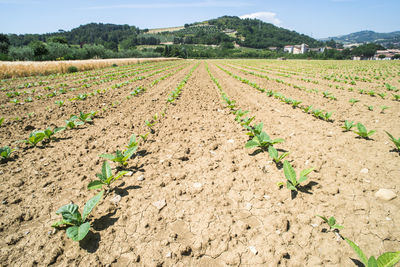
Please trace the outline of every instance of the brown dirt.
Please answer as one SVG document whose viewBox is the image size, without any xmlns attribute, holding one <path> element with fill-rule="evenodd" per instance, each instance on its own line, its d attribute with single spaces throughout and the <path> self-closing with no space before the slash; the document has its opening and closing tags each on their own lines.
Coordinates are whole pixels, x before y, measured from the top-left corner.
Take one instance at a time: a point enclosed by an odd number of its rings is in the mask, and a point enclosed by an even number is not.
<svg viewBox="0 0 400 267">
<path fill-rule="evenodd" d="M 379 188 L 387 188 L 399 195 L 400 156 L 389 142 L 384 130 L 400 136 L 400 126 L 396 119 L 400 113 L 398 102 L 392 101 L 386 114 L 362 112 L 348 103 L 349 96 L 343 92 L 333 104 L 320 95 L 312 97 L 295 89 L 274 84 L 230 68 L 232 72 L 297 99 L 332 110 L 344 110 L 344 116 L 335 111 L 335 121 L 330 123 L 316 119 L 312 116 L 259 92 L 255 89 L 234 79 L 216 67 L 222 62 L 208 61 L 209 68 L 229 97 L 237 101 L 238 106 L 256 117 L 256 123 L 263 122 L 265 131 L 273 138 L 284 138 L 285 142 L 275 147 L 291 152 L 288 157 L 297 171 L 310 167 L 315 167 L 307 182 L 308 193 L 302 191 L 292 200 L 290 190 L 278 188 L 277 183 L 284 181 L 283 170 L 276 167 L 266 153 L 259 153 L 243 148 L 249 137 L 223 104 L 218 89 L 211 80 L 205 68 L 205 63 L 201 62 L 184 87 L 181 97 L 173 105 L 165 103 L 169 94 L 197 62 L 187 61 L 185 68 L 153 87 L 148 85 L 166 72 L 79 102 L 71 102 L 62 110 L 53 106 L 47 116 L 45 110 L 34 121 L 7 123 L 0 128 L 1 145 L 16 145 L 12 142 L 27 136 L 31 131 L 29 125 L 39 130 L 51 124 L 61 125 L 70 114 L 108 107 L 92 125 L 86 124 L 78 129 L 61 132 L 59 140 L 44 147 L 17 150 L 12 161 L 0 165 L 1 178 L 0 235 L 0 265 L 5 266 L 55 265 L 60 266 L 258 266 L 355 266 L 352 260 L 358 258 L 351 248 L 333 232 L 326 232 L 326 226 L 315 214 L 334 216 L 344 228 L 340 233 L 359 244 L 367 255 L 378 255 L 384 252 L 400 250 L 400 197 L 387 201 L 378 200 L 374 195 Z M 103 160 L 97 155 L 125 147 L 132 133 L 142 134 L 147 131 L 144 121 L 163 110 L 167 112 L 154 127 L 154 132 L 146 143 L 141 143 L 138 154 L 128 162 L 133 174 L 116 182 L 116 187 L 94 210 L 91 217 L 92 229 L 88 236 L 79 243 L 70 240 L 63 230 L 53 231 L 50 225 L 61 217 L 54 213 L 61 206 L 72 202 L 81 206 L 96 193 L 85 188 L 99 174 Z M 340 120 L 350 117 L 378 131 L 370 140 L 358 139 L 353 132 L 342 132 Z M 128 100 L 126 96 L 138 85 L 144 85 L 148 91 Z M 43 110 L 43 101 L 29 102 L 34 110 Z M 161 209 L 154 207 L 156 201 L 165 201 L 166 205 Z M 118 203 L 112 203 L 116 195 L 122 196 Z M 116 100 L 122 104 L 111 107 Z"/>
</svg>

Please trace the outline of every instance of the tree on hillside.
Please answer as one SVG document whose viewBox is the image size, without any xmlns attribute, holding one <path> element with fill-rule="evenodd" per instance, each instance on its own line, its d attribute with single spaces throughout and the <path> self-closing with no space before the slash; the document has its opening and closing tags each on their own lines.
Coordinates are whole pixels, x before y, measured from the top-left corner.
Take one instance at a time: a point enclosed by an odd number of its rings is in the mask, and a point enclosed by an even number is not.
<svg viewBox="0 0 400 267">
<path fill-rule="evenodd" d="M 39 60 L 41 60 L 47 53 L 48 55 L 48 50 L 45 43 L 41 41 L 34 41 L 29 44 L 29 45 L 33 50 L 35 58 Z"/>
<path fill-rule="evenodd" d="M 9 50 L 10 44 L 10 42 L 8 36 L 4 34 L 0 34 L 0 53 L 3 54 L 7 54 Z"/>
</svg>

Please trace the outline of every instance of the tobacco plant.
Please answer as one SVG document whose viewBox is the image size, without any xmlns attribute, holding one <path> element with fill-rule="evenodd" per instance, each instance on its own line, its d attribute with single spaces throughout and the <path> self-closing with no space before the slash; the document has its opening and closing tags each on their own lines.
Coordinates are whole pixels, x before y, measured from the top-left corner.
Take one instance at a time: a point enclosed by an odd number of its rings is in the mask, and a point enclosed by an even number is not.
<svg viewBox="0 0 400 267">
<path fill-rule="evenodd" d="M 51 129 L 49 126 L 48 128 L 41 132 L 45 133 L 44 134 L 46 139 L 47 138 L 48 140 L 52 140 L 53 139 L 53 135 L 66 129 L 65 127 L 57 127 L 52 130 Z"/>
<path fill-rule="evenodd" d="M 123 167 L 124 167 L 128 164 L 127 161 L 127 160 L 131 158 L 136 151 L 138 146 L 131 143 L 132 139 L 132 136 L 131 138 L 128 149 L 123 151 L 117 150 L 116 149 L 115 155 L 113 154 L 102 154 L 98 156 L 104 158 L 105 158 L 114 162 L 120 163 L 119 164 Z"/>
<path fill-rule="evenodd" d="M 127 171 L 121 171 L 119 172 L 115 175 L 112 174 L 112 170 L 108 162 L 104 161 L 101 172 L 95 175 L 100 179 L 90 182 L 88 185 L 88 189 L 99 189 L 103 187 L 105 184 L 108 188 L 107 192 L 108 191 L 110 191 L 110 187 L 111 183 L 112 183 L 120 178 L 127 173 L 129 172 Z"/>
<path fill-rule="evenodd" d="M 344 126 L 341 127 L 345 129 L 345 131 L 350 131 L 353 127 L 357 126 L 354 124 L 354 121 L 351 121 L 345 120 Z"/>
<path fill-rule="evenodd" d="M 289 152 L 285 152 L 279 155 L 279 153 L 272 145 L 268 147 L 268 152 L 270 156 L 274 161 L 277 164 L 279 164 L 285 157 L 289 155 Z"/>
<path fill-rule="evenodd" d="M 248 135 L 252 137 L 257 135 L 261 134 L 263 128 L 263 124 L 262 122 L 260 123 L 259 124 L 252 127 L 250 126 L 244 126 L 250 131 L 246 133 Z"/>
<path fill-rule="evenodd" d="M 344 229 L 342 228 L 344 227 L 336 223 L 336 220 L 332 215 L 328 220 L 325 216 L 317 215 L 316 216 L 320 217 L 323 221 L 327 223 L 330 228 L 331 231 L 336 230 Z"/>
<path fill-rule="evenodd" d="M 43 131 L 35 131 L 31 132 L 28 138 L 29 139 L 24 140 L 20 140 L 23 142 L 32 146 L 33 147 L 35 147 L 39 142 L 43 141 L 46 136 Z"/>
<path fill-rule="evenodd" d="M 7 146 L 3 146 L 5 147 L 0 147 L 0 159 L 5 161 L 9 159 L 11 157 L 11 153 L 15 150 Z"/>
<path fill-rule="evenodd" d="M 80 121 L 78 117 L 76 115 L 72 115 L 69 120 L 66 120 L 66 128 L 74 129 L 75 128 L 79 126 L 84 124 L 84 122 Z"/>
<path fill-rule="evenodd" d="M 250 140 L 245 144 L 245 148 L 250 148 L 259 147 L 262 149 L 266 149 L 270 146 L 275 144 L 278 143 L 284 142 L 284 140 L 280 138 L 276 139 L 271 139 L 269 135 L 266 132 L 262 131 L 261 133 L 254 136 L 252 140 Z"/>
<path fill-rule="evenodd" d="M 359 246 L 358 246 L 352 241 L 346 238 L 345 239 L 346 241 L 356 253 L 365 267 L 391 267 L 398 263 L 400 260 L 400 251 L 394 252 L 388 252 L 384 253 L 377 258 L 377 259 L 373 256 L 372 256 L 368 258 L 364 253 Z"/>
<path fill-rule="evenodd" d="M 359 130 L 354 132 L 359 135 L 361 137 L 365 139 L 368 139 L 369 137 L 370 136 L 376 132 L 376 130 L 367 131 L 367 130 L 363 124 L 359 123 L 357 123 L 357 129 Z"/>
<path fill-rule="evenodd" d="M 0 120 L 0 128 L 4 122 L 5 118 L 4 120 L 4 117 L 1 117 Z"/>
<path fill-rule="evenodd" d="M 90 222 L 86 221 L 88 216 L 101 199 L 103 195 L 104 191 L 101 191 L 87 202 L 84 206 L 82 216 L 79 210 L 79 206 L 75 204 L 69 204 L 65 205 L 55 212 L 58 215 L 62 215 L 62 220 L 54 223 L 52 226 L 57 228 L 63 226 L 67 226 L 66 233 L 68 237 L 75 241 L 79 241 L 83 239 L 88 233 L 90 229 Z"/>
<path fill-rule="evenodd" d="M 312 172 L 315 168 L 306 169 L 301 171 L 300 174 L 299 180 L 297 180 L 296 176 L 297 176 L 295 171 L 291 165 L 287 160 L 285 160 L 283 165 L 284 171 L 285 176 L 287 180 L 286 184 L 287 188 L 293 191 L 297 191 L 299 186 L 301 185 L 299 184 L 303 182 L 308 179 L 307 175 Z M 279 183 L 280 186 L 284 183 Z"/>
<path fill-rule="evenodd" d="M 394 136 L 389 133 L 390 132 L 385 131 L 389 137 L 390 139 L 394 144 L 399 152 L 400 152 L 400 138 L 397 139 L 393 137 Z"/>
</svg>

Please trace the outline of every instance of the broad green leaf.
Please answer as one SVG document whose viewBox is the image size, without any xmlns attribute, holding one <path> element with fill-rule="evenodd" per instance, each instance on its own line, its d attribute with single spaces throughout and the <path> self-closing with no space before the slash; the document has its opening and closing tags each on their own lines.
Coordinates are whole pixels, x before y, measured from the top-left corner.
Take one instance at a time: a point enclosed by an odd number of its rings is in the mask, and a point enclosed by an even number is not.
<svg viewBox="0 0 400 267">
<path fill-rule="evenodd" d="M 89 190 L 96 189 L 101 189 L 103 187 L 104 183 L 102 180 L 97 180 L 93 181 L 88 184 L 88 188 Z"/>
<path fill-rule="evenodd" d="M 306 176 L 314 170 L 314 168 L 309 168 L 311 169 L 305 169 L 300 172 L 300 176 Z"/>
<path fill-rule="evenodd" d="M 331 227 L 331 228 L 336 229 L 343 229 L 344 227 L 342 225 L 336 224 L 332 226 Z"/>
<path fill-rule="evenodd" d="M 57 133 L 62 131 L 65 130 L 65 127 L 58 127 L 54 129 L 54 133 Z"/>
<path fill-rule="evenodd" d="M 124 162 L 132 157 L 132 155 L 136 152 L 137 148 L 138 147 L 133 147 L 131 148 L 127 149 L 129 150 L 124 151 L 123 156 L 124 154 L 123 160 Z"/>
<path fill-rule="evenodd" d="M 371 256 L 368 261 L 368 267 L 378 267 L 377 261 L 376 260 L 374 256 Z"/>
<path fill-rule="evenodd" d="M 116 155 L 108 154 L 102 154 L 98 156 L 109 160 L 114 160 L 115 156 Z"/>
<path fill-rule="evenodd" d="M 86 236 L 90 229 L 90 224 L 91 223 L 87 222 L 85 223 L 84 223 L 79 226 L 73 226 L 69 227 L 66 231 L 67 236 L 73 240 L 75 241 L 79 241 L 83 239 Z"/>
<path fill-rule="evenodd" d="M 105 178 L 109 178 L 108 177 L 112 176 L 112 170 L 108 162 L 106 160 L 103 164 L 102 169 L 102 173 Z"/>
<path fill-rule="evenodd" d="M 63 206 L 59 209 L 56 212 L 57 215 L 61 214 L 64 220 L 71 224 L 79 224 L 82 220 L 80 212 L 78 210 L 78 205 L 74 204 L 68 204 Z"/>
<path fill-rule="evenodd" d="M 362 263 L 366 266 L 368 266 L 368 260 L 366 256 L 363 252 L 355 243 L 350 240 L 346 238 L 345 237 L 346 242 L 350 245 L 359 257 Z"/>
<path fill-rule="evenodd" d="M 372 130 L 368 132 L 367 136 L 370 136 L 376 132 L 376 130 Z"/>
<path fill-rule="evenodd" d="M 377 261 L 378 267 L 391 267 L 393 266 L 400 261 L 400 251 L 396 251 L 398 252 L 387 252 L 378 257 Z"/>
<path fill-rule="evenodd" d="M 295 171 L 291 165 L 287 160 L 285 160 L 283 165 L 284 169 L 284 173 L 286 178 L 292 185 L 296 186 L 297 184 L 296 174 Z"/>
<path fill-rule="evenodd" d="M 59 227 L 63 225 L 71 225 L 71 223 L 65 220 L 61 220 L 61 221 L 56 222 L 51 225 L 51 227 L 55 227 L 55 228 Z"/>
<path fill-rule="evenodd" d="M 268 152 L 272 159 L 274 159 L 276 161 L 278 158 L 278 153 L 276 149 L 272 146 L 269 146 L 268 148 Z"/>
<path fill-rule="evenodd" d="M 298 183 L 301 183 L 307 180 L 309 178 L 306 176 L 300 176 L 299 181 L 298 179 Z"/>
<path fill-rule="evenodd" d="M 280 138 L 279 138 L 272 140 L 272 142 L 270 143 L 275 144 L 284 142 L 284 139 Z"/>
<path fill-rule="evenodd" d="M 367 133 L 367 131 L 364 125 L 360 123 L 357 123 L 357 129 L 358 129 L 360 133 Z"/>
<path fill-rule="evenodd" d="M 269 141 L 271 140 L 269 135 L 265 132 L 263 131 L 258 135 L 256 136 L 260 142 L 260 143 L 264 142 Z"/>
<path fill-rule="evenodd" d="M 114 180 L 117 180 L 129 172 L 127 171 L 123 171 L 119 172 L 116 176 L 115 174 Z"/>
<path fill-rule="evenodd" d="M 336 224 L 336 220 L 333 216 L 331 217 L 330 217 L 328 221 L 328 225 L 332 227 L 332 226 Z"/>
<path fill-rule="evenodd" d="M 253 139 L 253 140 L 248 141 L 245 145 L 245 148 L 251 148 L 258 147 L 260 145 L 259 142 Z"/>
<path fill-rule="evenodd" d="M 104 191 L 103 190 L 89 200 L 85 205 L 83 211 L 82 221 L 84 222 L 89 214 L 90 214 L 92 210 L 97 204 L 101 199 L 104 193 Z"/>
</svg>

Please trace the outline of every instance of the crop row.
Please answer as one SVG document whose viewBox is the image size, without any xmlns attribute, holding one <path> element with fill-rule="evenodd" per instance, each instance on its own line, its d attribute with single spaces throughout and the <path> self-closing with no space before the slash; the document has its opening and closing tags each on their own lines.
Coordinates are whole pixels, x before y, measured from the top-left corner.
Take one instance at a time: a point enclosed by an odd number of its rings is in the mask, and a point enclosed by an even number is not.
<svg viewBox="0 0 400 267">
<path fill-rule="evenodd" d="M 255 116 L 250 117 L 242 117 L 250 111 L 242 111 L 237 105 L 235 100 L 230 99 L 221 86 L 217 79 L 211 73 L 207 65 L 206 64 L 206 69 L 211 79 L 218 88 L 220 93 L 221 97 L 229 109 L 231 114 L 235 115 L 235 120 L 249 132 L 246 133 L 250 138 L 245 145 L 245 148 L 257 148 L 260 152 L 267 151 L 279 170 L 283 167 L 284 175 L 286 179 L 286 186 L 292 194 L 292 200 L 298 192 L 307 192 L 306 188 L 300 184 L 308 179 L 307 175 L 313 171 L 313 168 L 302 170 L 297 176 L 296 172 L 288 160 L 285 160 L 282 165 L 282 160 L 288 156 L 289 152 L 285 151 L 281 155 L 274 146 L 275 144 L 284 142 L 282 138 L 272 139 L 267 133 L 263 131 L 263 123 L 255 125 L 251 125 L 251 123 L 255 118 Z M 337 223 L 335 218 L 332 216 L 328 219 L 326 216 L 316 215 L 322 219 L 329 227 L 330 231 L 346 241 L 359 257 L 362 263 L 366 266 L 392 266 L 400 261 L 400 252 L 386 252 L 376 258 L 372 256 L 368 258 L 354 242 L 340 234 L 340 230 L 344 227 Z M 283 181 L 278 183 L 279 188 L 284 185 Z"/>
</svg>

